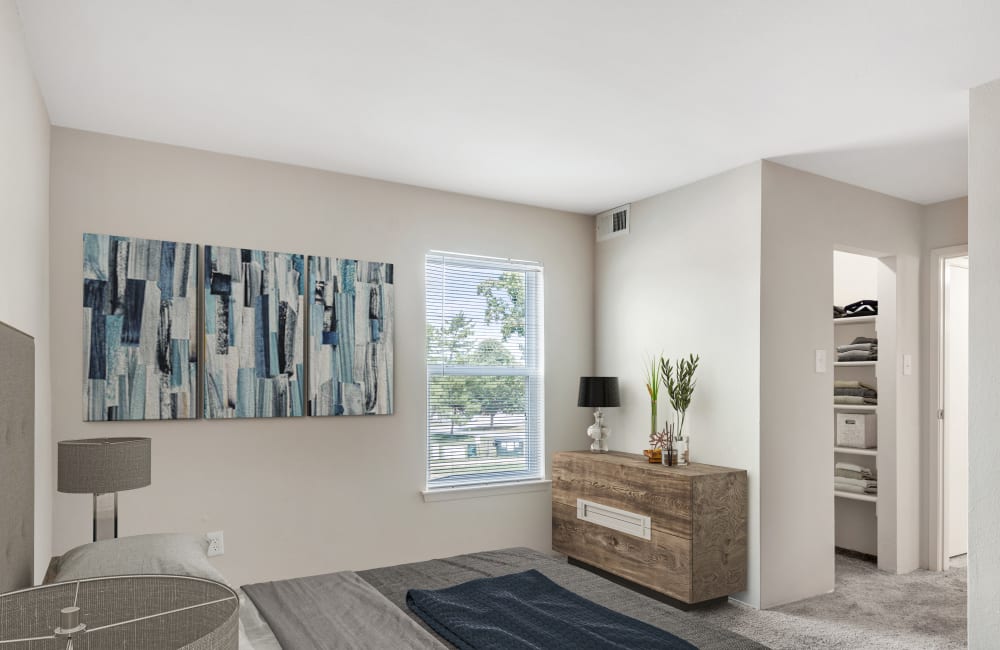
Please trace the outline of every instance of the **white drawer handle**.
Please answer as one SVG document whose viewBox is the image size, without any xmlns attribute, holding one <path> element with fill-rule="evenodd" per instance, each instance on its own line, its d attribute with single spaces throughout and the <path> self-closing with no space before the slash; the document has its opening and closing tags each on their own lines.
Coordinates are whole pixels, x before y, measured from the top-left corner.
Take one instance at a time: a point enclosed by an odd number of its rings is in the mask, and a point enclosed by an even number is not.
<svg viewBox="0 0 1000 650">
<path fill-rule="evenodd" d="M 577 499 L 577 515 L 578 519 L 625 533 L 647 540 L 651 540 L 651 517 L 642 515 L 582 499 Z"/>
</svg>

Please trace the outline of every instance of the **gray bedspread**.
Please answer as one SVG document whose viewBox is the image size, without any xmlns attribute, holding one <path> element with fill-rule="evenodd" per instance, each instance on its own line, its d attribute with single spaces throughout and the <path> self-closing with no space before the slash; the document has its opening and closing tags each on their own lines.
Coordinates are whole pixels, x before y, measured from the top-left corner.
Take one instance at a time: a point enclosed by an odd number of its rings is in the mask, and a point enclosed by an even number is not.
<svg viewBox="0 0 1000 650">
<path fill-rule="evenodd" d="M 607 580 L 583 569 L 570 565 L 566 561 L 526 548 L 516 548 L 463 555 L 448 558 L 362 571 L 356 573 L 429 632 L 423 622 L 406 607 L 405 600 L 408 589 L 441 589 L 478 578 L 503 575 L 535 569 L 559 585 L 599 604 L 670 632 L 686 640 L 702 650 L 767 650 L 765 646 L 733 633 L 719 628 L 677 609 Z"/>
<path fill-rule="evenodd" d="M 284 650 L 374 649 L 441 650 L 446 647 L 352 571 L 248 585 L 241 588 L 251 598 Z"/>
</svg>

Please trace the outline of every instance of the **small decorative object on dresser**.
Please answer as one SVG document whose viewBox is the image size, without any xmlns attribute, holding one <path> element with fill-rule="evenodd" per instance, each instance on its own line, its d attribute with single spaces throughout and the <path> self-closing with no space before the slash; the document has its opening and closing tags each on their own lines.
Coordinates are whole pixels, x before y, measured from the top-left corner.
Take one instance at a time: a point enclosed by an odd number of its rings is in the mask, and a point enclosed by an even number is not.
<svg viewBox="0 0 1000 650">
<path fill-rule="evenodd" d="M 594 413 L 595 423 L 589 427 L 587 431 L 588 435 L 593 441 L 590 447 L 591 452 L 603 453 L 608 451 L 607 438 L 610 434 L 610 429 L 604 426 L 602 407 L 620 407 L 619 385 L 617 377 L 580 377 L 578 400 L 578 407 L 597 407 Z"/>
<path fill-rule="evenodd" d="M 680 468 L 649 464 L 642 456 L 617 452 L 597 456 L 584 452 L 562 452 L 554 455 L 552 474 L 552 529 L 553 549 L 568 556 L 571 561 L 609 573 L 686 605 L 720 598 L 746 589 L 747 563 L 747 471 L 696 463 Z"/>
<path fill-rule="evenodd" d="M 673 456 L 671 444 L 671 425 L 667 423 L 664 431 L 651 433 L 649 439 L 649 448 L 642 452 L 647 458 L 649 463 L 660 463 L 668 465 L 673 465 Z"/>
</svg>

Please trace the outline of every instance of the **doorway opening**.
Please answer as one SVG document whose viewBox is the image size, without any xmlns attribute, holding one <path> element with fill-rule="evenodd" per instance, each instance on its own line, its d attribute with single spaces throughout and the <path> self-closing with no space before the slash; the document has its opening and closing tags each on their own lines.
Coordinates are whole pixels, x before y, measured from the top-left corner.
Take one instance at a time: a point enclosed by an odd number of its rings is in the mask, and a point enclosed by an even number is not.
<svg viewBox="0 0 1000 650">
<path fill-rule="evenodd" d="M 832 419 L 834 516 L 834 547 L 839 552 L 866 558 L 885 570 L 894 570 L 896 558 L 895 504 L 897 495 L 894 487 L 896 464 L 894 459 L 896 414 L 896 285 L 895 258 L 859 251 L 835 250 L 833 256 L 834 286 Z"/>
<path fill-rule="evenodd" d="M 937 291 L 932 302 L 934 310 L 931 337 L 935 349 L 932 355 L 933 410 L 931 414 L 932 490 L 931 569 L 946 570 L 953 564 L 964 564 L 968 546 L 968 368 L 969 263 L 967 246 L 935 250 L 932 271 L 936 274 L 931 287 Z"/>
</svg>

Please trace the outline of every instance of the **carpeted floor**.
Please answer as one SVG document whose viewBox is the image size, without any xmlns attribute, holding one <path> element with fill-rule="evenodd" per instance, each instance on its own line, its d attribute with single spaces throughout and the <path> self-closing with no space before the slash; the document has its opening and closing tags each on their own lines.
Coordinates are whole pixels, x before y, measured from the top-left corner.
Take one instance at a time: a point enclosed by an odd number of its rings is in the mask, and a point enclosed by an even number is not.
<svg viewBox="0 0 1000 650">
<path fill-rule="evenodd" d="M 836 592 L 765 611 L 758 611 L 731 602 L 692 611 L 694 615 L 776 649 L 838 649 L 877 648 L 881 650 L 940 650 L 966 647 L 967 569 L 961 559 L 947 572 L 916 571 L 902 576 L 879 572 L 871 562 L 837 554 L 836 559 Z"/>
</svg>

